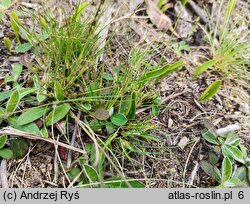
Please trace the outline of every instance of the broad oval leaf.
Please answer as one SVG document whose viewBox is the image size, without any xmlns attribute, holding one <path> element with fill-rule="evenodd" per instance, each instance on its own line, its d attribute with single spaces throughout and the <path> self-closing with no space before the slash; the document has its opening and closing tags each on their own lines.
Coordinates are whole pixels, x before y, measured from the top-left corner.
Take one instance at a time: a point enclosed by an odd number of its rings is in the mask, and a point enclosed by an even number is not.
<svg viewBox="0 0 250 204">
<path fill-rule="evenodd" d="M 26 96 L 30 94 L 35 92 L 37 90 L 34 88 L 23 88 L 19 90 L 20 100 Z"/>
<path fill-rule="evenodd" d="M 218 81 L 213 82 L 204 92 L 199 99 L 199 101 L 205 101 L 213 97 L 218 91 L 221 86 L 222 82 L 221 80 L 216 80 Z"/>
<path fill-rule="evenodd" d="M 37 108 L 29 110 L 20 115 L 17 121 L 17 124 L 20 125 L 24 125 L 32 122 L 42 117 L 49 109 L 48 107 L 39 107 L 41 108 Z"/>
<path fill-rule="evenodd" d="M 16 159 L 20 159 L 24 157 L 27 153 L 29 148 L 29 146 L 26 140 L 24 139 L 13 139 L 11 140 L 10 141 L 10 145 L 13 152 L 14 156 Z"/>
<path fill-rule="evenodd" d="M 217 164 L 219 160 L 218 156 L 212 151 L 210 151 L 209 154 L 209 162 L 213 165 Z"/>
<path fill-rule="evenodd" d="M 241 139 L 239 138 L 237 138 L 227 143 L 226 144 L 236 147 L 241 143 Z"/>
<path fill-rule="evenodd" d="M 234 177 L 240 179 L 242 181 L 248 180 L 247 179 L 247 168 L 244 166 L 240 166 L 242 167 L 238 167 L 234 175 Z"/>
<path fill-rule="evenodd" d="M 200 75 L 208 69 L 215 65 L 216 64 L 216 60 L 210 60 L 206 62 L 197 67 L 197 68 L 194 74 L 192 79 L 194 80 Z"/>
<path fill-rule="evenodd" d="M 91 113 L 92 116 L 99 120 L 106 120 L 110 117 L 109 114 L 109 112 L 105 109 L 100 107 L 96 109 L 95 108 L 94 112 Z"/>
<path fill-rule="evenodd" d="M 230 157 L 234 159 L 239 162 L 244 164 L 245 162 L 244 163 L 243 153 L 237 148 L 236 147 L 225 144 L 225 145 L 222 146 L 222 152 L 225 157 Z"/>
<path fill-rule="evenodd" d="M 213 170 L 212 177 L 213 178 L 219 183 L 221 183 L 222 177 L 220 170 L 215 166 L 213 166 Z"/>
<path fill-rule="evenodd" d="M 84 165 L 83 166 L 84 170 L 87 177 L 90 181 L 91 182 L 95 182 L 99 181 L 99 177 L 97 172 L 96 171 L 92 166 L 86 164 Z"/>
<path fill-rule="evenodd" d="M 21 126 L 17 124 L 18 117 L 10 117 L 9 116 L 8 121 L 12 127 L 18 130 L 24 131 L 25 132 L 32 133 L 38 135 L 40 135 L 40 131 L 38 127 L 35 123 L 31 123 L 24 125 Z"/>
<path fill-rule="evenodd" d="M 46 126 L 50 126 L 56 123 L 62 119 L 67 115 L 71 108 L 72 107 L 68 104 L 66 103 L 55 107 L 55 109 L 51 111 L 49 115 L 47 117 L 45 121 Z"/>
<path fill-rule="evenodd" d="M 211 133 L 210 131 L 203 131 L 202 133 L 202 137 L 210 143 L 212 144 L 219 145 L 220 144 L 216 136 Z"/>
<path fill-rule="evenodd" d="M 238 187 L 242 186 L 243 183 L 242 183 L 240 179 L 236 178 L 231 178 L 231 179 L 224 182 L 223 185 L 225 188 L 229 188 L 232 187 L 230 188 L 235 187 L 236 187 L 240 186 Z"/>
<path fill-rule="evenodd" d="M 0 149 L 3 148 L 6 143 L 7 139 L 7 135 L 1 135 L 0 138 Z"/>
<path fill-rule="evenodd" d="M 58 81 L 55 81 L 54 85 L 55 97 L 58 101 L 63 101 L 64 99 L 64 91 L 61 85 Z"/>
<path fill-rule="evenodd" d="M 15 90 L 11 95 L 9 100 L 6 106 L 6 112 L 9 113 L 14 112 L 16 109 L 20 101 L 20 98 L 18 90 Z"/>
<path fill-rule="evenodd" d="M 5 92 L 1 92 L 0 95 L 0 102 L 10 97 L 12 93 L 12 91 L 3 91 Z"/>
<path fill-rule="evenodd" d="M 12 158 L 13 156 L 13 152 L 9 149 L 3 148 L 5 149 L 0 149 L 0 157 L 7 160 Z"/>
<path fill-rule="evenodd" d="M 12 69 L 13 71 L 14 82 L 15 80 L 16 82 L 22 72 L 23 68 L 23 65 L 19 64 L 14 64 Z"/>
<path fill-rule="evenodd" d="M 223 183 L 230 179 L 232 174 L 232 165 L 230 161 L 227 157 L 225 157 L 222 163 L 222 183 Z"/>
<path fill-rule="evenodd" d="M 204 160 L 200 162 L 200 165 L 203 171 L 213 178 L 218 182 L 220 183 L 221 181 L 221 174 L 217 167 L 215 166 L 214 166 L 207 161 Z"/>
<path fill-rule="evenodd" d="M 28 51 L 32 48 L 32 44 L 28 42 L 29 43 L 25 43 L 20 45 L 16 47 L 15 52 L 20 53 L 24 53 Z"/>
<path fill-rule="evenodd" d="M 121 126 L 125 125 L 127 122 L 127 118 L 125 117 L 126 116 L 120 113 L 117 114 L 113 116 L 112 115 L 111 121 L 114 125 Z"/>
<path fill-rule="evenodd" d="M 73 181 L 75 178 L 77 182 L 79 182 L 83 179 L 80 177 L 82 177 L 81 173 L 82 175 L 80 168 L 76 167 L 71 170 L 72 171 L 67 172 L 67 174 L 70 180 Z M 77 180 L 76 178 L 77 176 Z"/>
<path fill-rule="evenodd" d="M 115 132 L 116 128 L 112 123 L 109 123 L 105 125 L 106 130 L 108 134 L 111 134 Z"/>
</svg>

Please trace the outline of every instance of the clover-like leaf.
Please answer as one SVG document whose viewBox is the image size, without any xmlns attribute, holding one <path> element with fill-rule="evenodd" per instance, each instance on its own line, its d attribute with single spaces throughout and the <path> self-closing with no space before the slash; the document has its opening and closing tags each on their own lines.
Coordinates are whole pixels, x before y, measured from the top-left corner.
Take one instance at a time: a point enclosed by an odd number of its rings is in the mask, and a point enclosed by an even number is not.
<svg viewBox="0 0 250 204">
<path fill-rule="evenodd" d="M 119 114 L 114 114 L 116 115 L 112 116 L 111 121 L 114 125 L 121 126 L 125 125 L 127 122 L 127 118 L 125 117 L 126 116 L 120 113 L 117 113 Z"/>
</svg>

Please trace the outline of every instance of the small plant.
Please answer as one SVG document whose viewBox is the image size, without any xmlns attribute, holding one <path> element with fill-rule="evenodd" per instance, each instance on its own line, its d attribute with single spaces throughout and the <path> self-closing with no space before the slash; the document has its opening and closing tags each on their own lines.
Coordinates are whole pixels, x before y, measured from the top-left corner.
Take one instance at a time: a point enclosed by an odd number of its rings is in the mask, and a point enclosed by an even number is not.
<svg viewBox="0 0 250 204">
<path fill-rule="evenodd" d="M 1 135 L 0 138 L 0 158 L 7 159 L 7 160 L 12 158 L 13 157 L 13 153 L 10 149 L 6 148 L 4 148 L 7 141 L 7 135 Z"/>
<path fill-rule="evenodd" d="M 205 161 L 201 161 L 200 165 L 203 170 L 220 184 L 219 187 L 223 187 L 250 186 L 250 176 L 249 178 L 250 171 L 249 156 L 248 158 L 247 148 L 241 143 L 241 139 L 237 137 L 237 135 L 233 133 L 230 133 L 222 137 L 220 137 L 208 131 L 202 132 L 202 137 L 212 145 L 212 150 L 209 154 L 209 160 Z M 221 156 L 223 157 L 222 165 L 221 166 L 221 170 L 218 169 L 218 163 Z"/>
<path fill-rule="evenodd" d="M 227 76 L 233 75 L 238 78 L 243 78 L 248 79 L 249 75 L 249 67 L 250 63 L 249 60 L 250 42 L 249 37 L 250 33 L 248 29 L 244 29 L 242 25 L 243 24 L 242 20 L 232 20 L 231 17 L 236 5 L 236 0 L 229 0 L 227 6 L 223 22 L 221 22 L 221 15 L 218 15 L 218 18 L 214 27 L 214 31 L 208 33 L 204 27 L 203 29 L 206 34 L 207 39 L 211 47 L 212 59 L 207 61 L 198 67 L 195 72 L 193 79 L 197 78 L 200 74 L 204 73 L 207 69 L 214 69 L 223 73 Z M 220 9 L 219 13 L 223 13 L 222 6 L 225 1 L 222 0 L 220 4 Z"/>
<path fill-rule="evenodd" d="M 76 179 L 79 186 L 83 184 L 91 185 L 96 182 L 103 182 L 103 171 L 107 166 L 106 162 L 110 162 L 115 170 L 123 172 L 122 168 L 118 169 L 115 165 L 121 166 L 119 159 L 130 158 L 130 154 L 146 154 L 146 144 L 150 141 L 159 141 L 157 137 L 150 135 L 155 128 L 151 123 L 149 115 L 146 119 L 139 119 L 136 115 L 137 108 L 143 106 L 152 107 L 154 117 L 158 115 L 160 102 L 155 91 L 152 87 L 162 78 L 181 68 L 185 64 L 181 61 L 171 64 L 159 64 L 153 67 L 147 57 L 151 54 L 148 50 L 132 49 L 128 56 L 117 65 L 108 66 L 104 63 L 99 63 L 98 58 L 104 51 L 99 49 L 100 42 L 99 9 L 94 17 L 81 19 L 86 5 L 85 3 L 76 8 L 71 17 L 65 20 L 65 24 L 61 27 L 56 18 L 51 17 L 47 14 L 38 19 L 34 17 L 37 26 L 36 31 L 27 29 L 13 12 L 11 16 L 11 26 L 16 36 L 14 40 L 5 39 L 5 44 L 10 52 L 33 52 L 37 60 L 26 70 L 20 65 L 13 65 L 13 75 L 6 77 L 5 83 L 11 84 L 11 90 L 0 93 L 2 127 L 8 124 L 15 129 L 45 137 L 63 136 L 62 140 L 72 141 L 72 125 L 77 124 L 80 128 L 80 135 L 86 140 L 90 139 L 93 143 L 93 153 L 94 162 L 81 159 L 77 163 L 73 163 L 67 171 L 67 175 L 72 180 Z M 28 145 L 25 140 L 15 139 L 11 143 L 14 155 L 17 159 L 25 155 Z M 117 181 L 127 179 L 120 177 L 113 177 L 107 181 L 111 187 L 112 179 L 115 186 L 127 186 L 142 185 L 135 182 Z M 29 72 L 28 84 L 21 84 L 19 79 L 23 72 Z M 87 149 L 88 144 L 83 143 L 83 148 Z M 13 48 L 13 44 L 19 44 L 18 47 Z M 112 158 L 107 161 L 107 155 Z M 107 39 L 107 44 L 112 40 Z"/>
</svg>

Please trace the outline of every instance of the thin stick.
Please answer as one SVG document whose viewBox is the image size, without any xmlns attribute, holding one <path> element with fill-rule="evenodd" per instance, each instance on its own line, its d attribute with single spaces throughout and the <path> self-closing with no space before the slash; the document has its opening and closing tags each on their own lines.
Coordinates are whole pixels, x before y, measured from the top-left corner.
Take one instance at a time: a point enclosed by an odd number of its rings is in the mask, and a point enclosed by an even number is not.
<svg viewBox="0 0 250 204">
<path fill-rule="evenodd" d="M 38 135 L 37 135 L 30 133 L 25 132 L 18 130 L 15 129 L 10 127 L 7 127 L 0 130 L 0 135 L 6 134 L 10 136 L 21 137 L 34 140 L 40 140 L 45 141 L 49 143 L 69 149 L 73 151 L 78 152 L 83 154 L 87 154 L 86 152 L 80 149 L 64 143 L 50 139 L 51 138 L 44 138 Z"/>
<path fill-rule="evenodd" d="M 74 145 L 76 138 L 77 135 L 79 131 L 77 122 L 75 122 L 74 130 L 71 140 L 71 146 L 75 146 Z M 69 150 L 68 153 L 67 164 L 67 168 L 70 168 L 72 161 L 72 150 Z M 79 110 L 77 117 L 79 120 L 80 118 L 81 112 Z"/>
<path fill-rule="evenodd" d="M 194 149 L 194 148 L 200 139 L 201 138 L 195 138 L 195 142 L 190 151 L 188 157 L 186 161 L 184 170 L 183 175 L 183 187 L 185 187 L 185 175 L 187 170 L 187 166 L 190 159 L 192 153 Z"/>
<path fill-rule="evenodd" d="M 7 162 L 4 158 L 1 163 L 0 170 L 0 178 L 1 180 L 2 188 L 9 188 L 7 176 Z"/>
</svg>

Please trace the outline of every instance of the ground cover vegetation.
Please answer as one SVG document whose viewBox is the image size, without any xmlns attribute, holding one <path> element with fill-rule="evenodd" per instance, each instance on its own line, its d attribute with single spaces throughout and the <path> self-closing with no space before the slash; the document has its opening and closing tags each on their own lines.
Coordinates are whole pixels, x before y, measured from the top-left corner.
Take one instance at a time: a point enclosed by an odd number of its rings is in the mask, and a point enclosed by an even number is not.
<svg viewBox="0 0 250 204">
<path fill-rule="evenodd" d="M 201 177 L 208 176 L 210 180 L 206 186 L 231 187 L 249 187 L 250 163 L 247 137 L 240 137 L 238 125 L 227 124 L 226 128 L 216 129 L 216 123 L 210 121 L 214 99 L 218 101 L 215 115 L 225 114 L 226 110 L 220 113 L 226 103 L 220 99 L 220 93 L 232 82 L 246 89 L 249 78 L 249 31 L 245 16 L 235 17 L 234 12 L 241 4 L 235 0 L 217 2 L 215 10 L 220 14 L 215 17 L 207 15 L 208 23 L 202 24 L 196 19 L 191 27 L 185 30 L 187 40 L 178 33 L 178 26 L 191 21 L 178 14 L 168 17 L 169 12 L 173 14 L 173 10 L 177 4 L 180 12 L 191 7 L 200 9 L 198 0 L 193 6 L 194 1 L 140 1 L 135 7 L 132 14 L 114 18 L 107 24 L 103 24 L 103 18 L 109 16 L 111 7 L 119 3 L 92 2 L 82 1 L 77 3 L 70 1 L 72 9 L 58 9 L 58 4 L 54 8 L 34 9 L 33 5 L 39 5 L 39 3 L 2 0 L 0 10 L 4 30 L 1 38 L 4 49 L 0 79 L 0 156 L 2 160 L 2 168 L 6 168 L 6 159 L 10 164 L 9 171 L 16 165 L 18 170 L 22 164 L 26 165 L 35 149 L 40 160 L 41 149 L 48 144 L 50 154 L 43 157 L 51 159 L 47 165 L 51 169 L 42 183 L 42 187 L 50 185 L 60 187 L 157 187 L 164 183 L 164 187 L 181 186 L 200 186 Z M 188 87 L 181 93 L 178 86 L 183 78 L 183 73 L 188 75 L 184 83 L 191 87 L 198 83 L 202 88 L 193 98 L 192 106 L 197 107 L 201 113 L 194 109 L 189 118 L 190 123 L 201 116 L 203 127 L 192 128 L 192 124 L 185 125 L 186 119 L 182 119 L 183 130 L 179 128 L 172 132 L 174 124 L 182 117 L 189 117 L 183 113 L 179 114 L 175 122 L 170 115 L 182 110 L 184 102 L 180 100 L 175 105 L 175 98 L 187 92 Z M 132 19 L 136 11 L 142 16 L 147 12 L 149 21 L 157 28 L 149 27 L 155 35 L 164 32 L 169 34 L 168 40 L 163 42 L 164 34 L 158 42 L 141 36 L 139 30 L 130 21 L 130 28 L 121 33 L 114 23 Z M 196 56 L 188 39 L 198 30 L 203 33 L 202 43 L 209 47 L 209 52 L 198 53 L 199 62 L 194 64 L 191 55 Z M 249 101 L 249 90 L 240 92 L 238 105 L 244 114 L 246 126 L 249 121 L 248 109 Z M 18 180 L 16 170 L 8 180 L 1 179 L 2 186 L 22 186 Z M 195 147 L 198 143 L 205 153 L 196 152 L 203 157 L 196 159 L 193 169 L 188 166 Z M 164 97 L 162 86 L 166 95 L 172 86 L 180 92 Z M 197 136 L 189 138 L 181 135 L 187 129 Z M 144 42 L 133 42 L 137 37 L 131 33 L 131 27 Z M 163 158 L 170 158 L 172 167 L 166 167 Z M 179 157 L 180 151 L 186 150 L 184 158 Z M 167 58 L 168 53 L 173 53 L 172 61 Z M 159 172 L 155 172 L 154 167 L 160 164 Z M 148 8 L 137 11 L 143 4 Z M 32 180 L 28 186 L 37 186 Z M 14 56 L 17 60 L 4 60 Z M 222 116 L 216 121 L 224 121 Z M 22 20 L 28 17 L 28 23 Z M 249 137 L 247 126 L 245 132 Z M 25 169 L 22 178 L 27 174 Z M 172 75 L 179 79 L 171 79 Z M 185 111 L 193 108 L 185 107 Z M 169 100 L 173 102 L 166 106 Z M 203 14 L 199 17 L 204 20 Z M 167 125 L 164 121 L 167 116 Z"/>
</svg>

